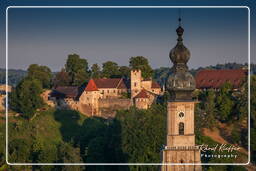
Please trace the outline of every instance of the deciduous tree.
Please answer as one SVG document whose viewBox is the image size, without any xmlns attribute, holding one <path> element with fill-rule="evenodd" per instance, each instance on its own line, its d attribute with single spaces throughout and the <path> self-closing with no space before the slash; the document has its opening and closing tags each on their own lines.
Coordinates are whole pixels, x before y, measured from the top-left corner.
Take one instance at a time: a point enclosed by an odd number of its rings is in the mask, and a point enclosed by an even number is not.
<svg viewBox="0 0 256 171">
<path fill-rule="evenodd" d="M 130 65 L 131 69 L 139 69 L 143 72 L 142 73 L 143 78 L 147 79 L 152 77 L 153 75 L 153 71 L 150 65 L 149 64 L 148 59 L 142 56 L 138 56 L 134 57 L 131 57 L 129 63 L 129 67 Z"/>
<path fill-rule="evenodd" d="M 106 61 L 108 62 L 103 63 L 103 67 L 101 68 L 103 68 L 102 72 L 102 76 L 108 78 L 113 78 L 120 77 L 119 68 L 118 64 L 114 62 L 110 61 Z"/>
<path fill-rule="evenodd" d="M 80 85 L 85 82 L 88 81 L 89 78 L 88 63 L 86 59 L 80 58 L 80 56 L 76 54 L 71 54 L 67 56 L 69 57 L 68 58 L 65 65 L 65 69 L 68 73 L 71 79 L 71 85 Z"/>
<path fill-rule="evenodd" d="M 39 80 L 42 84 L 42 87 L 45 88 L 49 88 L 51 87 L 52 75 L 51 70 L 46 66 L 41 66 L 37 64 L 31 64 L 28 69 L 28 73 L 27 77 L 31 79 L 35 79 Z"/>
<path fill-rule="evenodd" d="M 94 78 L 100 78 L 101 74 L 100 68 L 98 64 L 93 64 L 91 68 L 91 77 Z"/>
</svg>

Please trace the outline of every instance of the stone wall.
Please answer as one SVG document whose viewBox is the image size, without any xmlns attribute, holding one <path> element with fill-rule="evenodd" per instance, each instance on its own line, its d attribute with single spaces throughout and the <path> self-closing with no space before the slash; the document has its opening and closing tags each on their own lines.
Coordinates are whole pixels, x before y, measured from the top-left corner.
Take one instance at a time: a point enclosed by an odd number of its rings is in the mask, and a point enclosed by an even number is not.
<svg viewBox="0 0 256 171">
<path fill-rule="evenodd" d="M 116 111 L 116 110 L 123 109 L 128 109 L 132 106 L 132 102 L 131 99 L 99 99 L 99 115 L 102 117 L 106 118 L 110 118 L 115 117 Z"/>
</svg>

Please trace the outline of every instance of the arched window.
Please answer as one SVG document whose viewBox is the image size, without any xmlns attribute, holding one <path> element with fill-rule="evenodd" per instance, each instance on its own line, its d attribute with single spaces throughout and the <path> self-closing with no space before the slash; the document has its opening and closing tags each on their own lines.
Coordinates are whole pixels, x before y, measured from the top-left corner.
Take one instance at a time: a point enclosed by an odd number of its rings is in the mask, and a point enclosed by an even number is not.
<svg viewBox="0 0 256 171">
<path fill-rule="evenodd" d="M 181 122 L 179 124 L 179 135 L 184 135 L 184 124 L 185 123 Z"/>
</svg>

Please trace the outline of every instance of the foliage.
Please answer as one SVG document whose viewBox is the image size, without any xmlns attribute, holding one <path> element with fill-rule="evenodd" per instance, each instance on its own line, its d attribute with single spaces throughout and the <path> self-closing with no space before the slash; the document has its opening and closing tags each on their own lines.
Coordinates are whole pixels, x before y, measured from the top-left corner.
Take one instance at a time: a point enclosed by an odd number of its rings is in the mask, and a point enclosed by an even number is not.
<svg viewBox="0 0 256 171">
<path fill-rule="evenodd" d="M 68 58 L 65 65 L 65 69 L 68 73 L 71 79 L 71 85 L 79 85 L 79 86 L 86 81 L 88 81 L 89 78 L 88 63 L 86 59 L 80 58 L 80 56 L 76 54 L 72 54 L 68 55 Z"/>
<path fill-rule="evenodd" d="M 35 79 L 39 80 L 42 84 L 42 87 L 45 88 L 50 88 L 52 83 L 51 82 L 52 78 L 52 74 L 50 69 L 46 66 L 41 66 L 37 64 L 31 64 L 28 69 L 28 73 L 27 77 L 30 79 Z"/>
<path fill-rule="evenodd" d="M 134 108 L 129 109 L 131 110 L 123 110 L 118 112 L 116 119 L 120 124 L 122 133 L 121 131 L 122 150 L 125 155 L 127 159 L 127 162 L 132 163 L 143 163 L 152 162 L 154 163 L 161 162 L 159 156 L 161 149 L 162 145 L 165 144 L 166 131 L 166 127 L 164 123 L 166 119 L 165 118 L 165 114 L 166 108 L 160 105 L 154 105 L 148 110 L 141 110 Z M 146 170 L 141 166 L 130 166 L 131 170 L 137 169 L 142 170 Z M 158 167 L 152 166 L 150 170 L 154 170 Z"/>
<path fill-rule="evenodd" d="M 130 68 L 126 66 L 120 66 L 119 68 L 119 72 L 121 76 L 125 78 L 129 78 L 130 76 Z"/>
<path fill-rule="evenodd" d="M 230 83 L 225 83 L 221 88 L 219 94 L 218 92 L 217 101 L 217 105 L 219 113 L 219 119 L 224 122 L 227 121 L 231 114 L 231 113 L 234 103 L 232 99 L 232 95 L 231 88 L 232 88 Z"/>
<path fill-rule="evenodd" d="M 131 57 L 129 63 L 130 68 L 133 69 L 140 69 L 142 72 L 142 77 L 145 79 L 151 78 L 153 75 L 153 71 L 148 61 L 148 59 L 142 56 L 137 56 L 135 57 Z"/>
<path fill-rule="evenodd" d="M 101 74 L 101 71 L 99 66 L 97 65 L 99 64 L 93 64 L 91 68 L 91 77 L 94 78 L 100 78 Z"/>
<path fill-rule="evenodd" d="M 102 77 L 111 78 L 116 78 L 120 77 L 119 67 L 117 63 L 110 61 L 108 61 L 102 64 L 102 66 L 103 70 L 102 68 Z"/>
<path fill-rule="evenodd" d="M 206 115 L 205 121 L 207 124 L 206 128 L 212 128 L 216 123 L 215 118 L 216 114 L 215 101 L 215 94 L 214 90 L 211 89 L 207 91 L 206 96 L 206 101 L 204 103 L 204 107 L 207 117 Z"/>
<path fill-rule="evenodd" d="M 241 141 L 241 134 L 240 130 L 236 127 L 234 129 L 233 127 L 231 134 L 232 142 L 236 144 L 239 144 Z"/>
<path fill-rule="evenodd" d="M 256 85 L 255 87 L 256 83 L 256 75 L 252 75 L 254 76 L 251 76 L 251 100 L 250 98 L 251 102 L 251 111 L 250 115 L 251 119 L 251 140 L 255 140 L 256 136 Z M 251 141 L 251 161 L 254 163 L 256 163 L 256 145 L 255 141 Z"/>
<path fill-rule="evenodd" d="M 16 88 L 10 95 L 9 103 L 12 110 L 23 114 L 23 116 L 27 118 L 31 118 L 35 113 L 37 109 L 43 106 L 43 101 L 40 95 L 42 93 L 42 89 L 41 82 L 36 79 L 25 79 L 21 81 Z"/>
<path fill-rule="evenodd" d="M 62 69 L 61 71 L 56 74 L 53 81 L 53 85 L 56 87 L 57 86 L 68 86 L 70 84 L 71 80 L 70 76 L 69 75 L 65 70 L 66 69 Z"/>
</svg>

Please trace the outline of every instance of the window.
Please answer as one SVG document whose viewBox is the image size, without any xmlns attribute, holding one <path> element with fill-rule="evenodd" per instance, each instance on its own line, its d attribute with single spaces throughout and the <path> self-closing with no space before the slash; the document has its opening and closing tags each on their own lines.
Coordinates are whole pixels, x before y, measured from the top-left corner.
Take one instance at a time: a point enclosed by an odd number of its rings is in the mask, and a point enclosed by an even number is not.
<svg viewBox="0 0 256 171">
<path fill-rule="evenodd" d="M 181 122 L 179 124 L 179 135 L 184 135 L 184 124 L 185 123 Z"/>
<path fill-rule="evenodd" d="M 136 81 L 134 84 L 134 87 L 136 87 Z"/>
<path fill-rule="evenodd" d="M 185 113 L 184 115 L 184 112 L 180 112 L 179 115 L 180 118 L 184 117 Z"/>
</svg>

